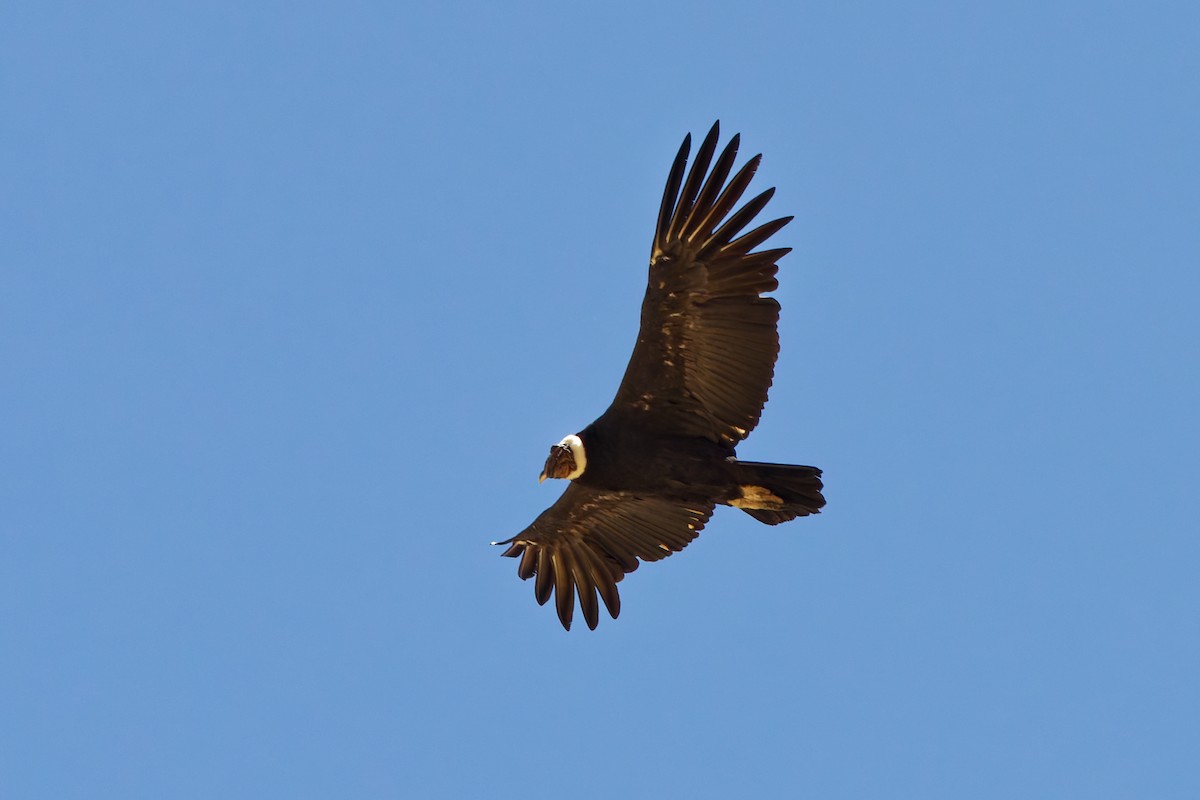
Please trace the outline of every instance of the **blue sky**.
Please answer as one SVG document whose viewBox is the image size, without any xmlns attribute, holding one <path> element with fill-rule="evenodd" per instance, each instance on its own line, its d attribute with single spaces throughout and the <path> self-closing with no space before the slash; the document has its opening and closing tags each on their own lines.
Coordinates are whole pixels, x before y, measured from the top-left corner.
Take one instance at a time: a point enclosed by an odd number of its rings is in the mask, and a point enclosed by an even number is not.
<svg viewBox="0 0 1200 800">
<path fill-rule="evenodd" d="M 571 10 L 558 4 L 37 3 L 10 3 L 0 26 L 0 366 L 0 795 L 13 798 L 410 797 L 1198 797 L 1200 548 L 1194 509 L 1199 472 L 1200 12 L 1190 3 L 617 3 Z M 739 451 L 744 458 L 817 464 L 827 471 L 827 513 L 772 529 L 725 508 L 686 552 L 641 569 L 622 583 L 622 618 L 566 633 L 489 542 L 522 530 L 563 488 L 535 481 L 549 445 L 591 421 L 610 401 L 633 344 L 657 199 L 679 139 L 717 120 L 764 160 L 755 187 L 778 186 L 771 210 L 797 218 L 777 239 L 796 251 L 781 263 L 782 351 L 764 422 Z"/>
</svg>

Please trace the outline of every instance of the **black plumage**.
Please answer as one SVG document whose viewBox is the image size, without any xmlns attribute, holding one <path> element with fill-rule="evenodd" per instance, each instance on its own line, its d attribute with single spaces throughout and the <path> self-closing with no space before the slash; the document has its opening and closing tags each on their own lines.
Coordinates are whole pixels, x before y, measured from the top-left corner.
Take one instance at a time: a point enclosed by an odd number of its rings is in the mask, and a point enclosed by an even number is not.
<svg viewBox="0 0 1200 800">
<path fill-rule="evenodd" d="M 576 594 L 587 625 L 594 630 L 600 617 L 597 596 L 614 619 L 621 611 L 617 583 L 643 561 L 656 561 L 686 547 L 704 527 L 718 503 L 738 507 L 768 525 L 815 513 L 823 506 L 821 471 L 814 467 L 742 462 L 735 459 L 735 447 L 757 425 L 767 397 L 778 352 L 778 301 L 762 295 L 777 288 L 777 262 L 790 248 L 753 251 L 793 219 L 787 216 L 745 231 L 774 194 L 770 188 L 737 208 L 762 158 L 756 155 L 730 178 L 740 140 L 736 134 L 714 161 L 720 126 L 714 124 L 687 170 L 691 138 L 686 136 L 670 170 L 657 221 L 638 339 L 613 403 L 595 422 L 552 448 L 542 477 L 570 478 L 568 489 L 524 531 L 506 542 L 505 556 L 519 558 L 518 576 L 535 579 L 535 598 L 544 605 L 553 593 L 561 623 L 570 629 Z"/>
</svg>

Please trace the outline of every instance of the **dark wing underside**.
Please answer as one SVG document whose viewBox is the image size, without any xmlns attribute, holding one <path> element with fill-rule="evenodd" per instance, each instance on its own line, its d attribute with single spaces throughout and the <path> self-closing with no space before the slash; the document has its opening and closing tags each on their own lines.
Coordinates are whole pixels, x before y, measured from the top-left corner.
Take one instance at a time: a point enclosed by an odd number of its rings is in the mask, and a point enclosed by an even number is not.
<svg viewBox="0 0 1200 800">
<path fill-rule="evenodd" d="M 511 546 L 501 555 L 520 558 L 518 574 L 523 580 L 535 576 L 535 595 L 539 604 L 545 604 L 554 592 L 559 620 L 569 630 L 573 616 L 575 594 L 588 627 L 595 630 L 599 617 L 597 593 L 614 620 L 620 612 L 620 599 L 616 584 L 638 567 L 640 561 L 656 561 L 681 550 L 698 535 L 713 511 L 712 502 L 684 504 L 660 497 L 645 497 L 629 492 L 601 491 L 572 482 L 556 503 L 541 514 L 527 529 L 503 543 Z"/>
<path fill-rule="evenodd" d="M 790 248 L 752 252 L 793 218 L 777 219 L 743 233 L 772 196 L 774 188 L 759 194 L 731 215 L 755 173 L 761 157 L 756 155 L 727 182 L 738 151 L 739 138 L 736 134 L 713 164 L 712 160 L 720 130 L 715 124 L 700 147 L 685 182 L 683 178 L 690 146 L 690 135 L 684 140 L 670 172 L 658 218 L 637 343 L 615 399 L 605 415 L 650 426 L 664 432 L 703 436 L 728 445 L 744 439 L 758 423 L 772 379 L 779 347 L 777 329 L 779 303 L 761 294 L 777 289 L 777 262 Z"/>
</svg>

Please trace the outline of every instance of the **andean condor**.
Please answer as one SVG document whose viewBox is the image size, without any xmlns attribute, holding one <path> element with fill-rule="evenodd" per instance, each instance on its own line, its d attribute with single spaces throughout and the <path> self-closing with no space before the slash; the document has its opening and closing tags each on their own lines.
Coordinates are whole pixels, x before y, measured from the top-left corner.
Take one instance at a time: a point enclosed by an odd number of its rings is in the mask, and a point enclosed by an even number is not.
<svg viewBox="0 0 1200 800">
<path fill-rule="evenodd" d="M 780 303 L 762 294 L 777 289 L 777 262 L 790 248 L 753 251 L 793 219 L 777 219 L 742 233 L 774 194 L 769 188 L 733 212 L 762 159 L 757 154 L 728 181 L 740 140 L 736 134 L 713 163 L 719 132 L 718 122 L 705 138 L 684 181 L 692 137 L 686 136 L 669 173 L 657 221 L 637 343 L 613 403 L 596 421 L 552 447 L 540 478 L 567 478 L 571 483 L 558 500 L 517 536 L 500 543 L 510 545 L 502 555 L 520 559 L 517 574 L 523 579 L 535 578 L 536 601 L 544 605 L 554 592 L 560 623 L 570 630 L 576 593 L 589 629 L 598 625 L 597 593 L 614 620 L 621 610 L 617 584 L 642 561 L 656 561 L 682 549 L 700 533 L 718 503 L 737 507 L 769 526 L 817 512 L 824 506 L 820 468 L 736 460 L 735 447 L 756 426 L 768 396 L 779 346 L 777 328 Z"/>
</svg>

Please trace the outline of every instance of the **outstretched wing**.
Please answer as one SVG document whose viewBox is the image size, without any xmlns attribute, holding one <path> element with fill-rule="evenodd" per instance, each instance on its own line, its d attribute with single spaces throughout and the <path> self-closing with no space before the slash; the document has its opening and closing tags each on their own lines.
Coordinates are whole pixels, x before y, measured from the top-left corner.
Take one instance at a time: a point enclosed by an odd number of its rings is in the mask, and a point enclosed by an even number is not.
<svg viewBox="0 0 1200 800">
<path fill-rule="evenodd" d="M 545 604 L 554 592 L 559 620 L 568 631 L 573 617 L 575 592 L 589 629 L 595 629 L 598 623 L 597 592 L 614 620 L 620 612 L 620 599 L 616 584 L 638 567 L 640 561 L 657 561 L 683 549 L 696 537 L 713 512 L 713 502 L 683 504 L 662 497 L 642 496 L 635 493 L 597 490 L 572 482 L 559 499 L 519 535 L 498 544 L 510 544 L 503 556 L 520 557 L 518 576 L 525 580 L 535 576 L 535 596 L 539 604 Z"/>
<path fill-rule="evenodd" d="M 739 138 L 736 134 L 713 164 L 712 160 L 719 134 L 718 122 L 703 141 L 685 181 L 683 177 L 690 148 L 690 135 L 684 140 L 671 169 L 659 213 L 637 343 L 615 399 L 605 415 L 621 416 L 623 422 L 640 422 L 661 431 L 703 436 L 729 445 L 745 438 L 758 422 L 767 397 L 779 348 L 777 329 L 779 303 L 762 294 L 776 289 L 777 262 L 790 248 L 750 252 L 791 221 L 792 217 L 777 219 L 743 233 L 775 192 L 770 188 L 731 213 L 747 189 L 762 156 L 755 156 L 727 181 L 738 151 Z"/>
</svg>

